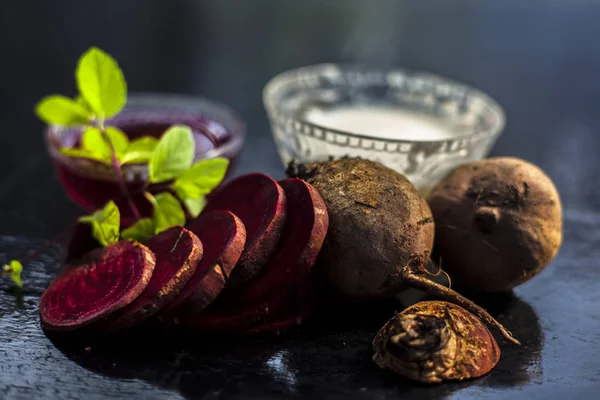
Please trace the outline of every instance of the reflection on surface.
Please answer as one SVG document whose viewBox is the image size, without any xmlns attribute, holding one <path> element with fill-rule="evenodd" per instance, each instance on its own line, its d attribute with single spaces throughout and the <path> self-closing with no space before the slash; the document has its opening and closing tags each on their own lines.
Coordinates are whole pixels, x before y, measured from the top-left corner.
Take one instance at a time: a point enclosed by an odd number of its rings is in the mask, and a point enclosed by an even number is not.
<svg viewBox="0 0 600 400">
<path fill-rule="evenodd" d="M 291 370 L 287 358 L 289 357 L 289 353 L 284 350 L 276 353 L 270 358 L 265 362 L 265 365 L 270 373 L 271 373 L 275 381 L 279 381 L 286 385 L 290 390 L 291 392 L 295 392 L 296 380 L 295 371 Z"/>
<path fill-rule="evenodd" d="M 543 340 L 543 335 L 537 317 L 529 305 L 512 294 L 479 300 L 522 341 L 523 346 L 516 346 L 500 341 L 503 356 L 496 369 L 486 377 L 470 382 L 430 386 L 413 383 L 389 372 L 379 370 L 371 360 L 371 341 L 376 331 L 399 308 L 395 301 L 383 301 L 368 305 L 333 304 L 322 309 L 301 331 L 278 336 L 249 338 L 201 335 L 180 331 L 166 331 L 157 326 L 146 325 L 122 334 L 101 338 L 59 335 L 48 336 L 68 358 L 85 368 L 105 376 L 130 379 L 140 379 L 162 388 L 178 392 L 185 397 L 243 394 L 249 396 L 261 394 L 311 396 L 317 393 L 327 393 L 333 395 L 364 394 L 365 398 L 392 393 L 408 398 L 424 396 L 428 398 L 441 398 L 466 387 L 510 387 L 528 382 L 541 374 L 540 360 Z"/>
</svg>

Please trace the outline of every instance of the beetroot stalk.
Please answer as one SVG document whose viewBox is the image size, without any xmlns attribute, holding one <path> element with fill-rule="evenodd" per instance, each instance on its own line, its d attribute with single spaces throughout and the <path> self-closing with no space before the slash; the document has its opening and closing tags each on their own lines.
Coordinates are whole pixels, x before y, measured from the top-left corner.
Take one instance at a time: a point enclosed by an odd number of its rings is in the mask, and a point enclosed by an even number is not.
<svg viewBox="0 0 600 400">
<path fill-rule="evenodd" d="M 138 220 L 140 219 L 140 214 L 138 209 L 131 197 L 124 181 L 120 164 L 117 157 L 115 149 L 106 132 L 103 122 L 98 125 L 103 138 L 107 141 L 111 152 L 111 157 L 112 165 L 114 169 L 121 191 L 128 203 L 129 207 L 133 214 L 135 219 Z"/>
</svg>

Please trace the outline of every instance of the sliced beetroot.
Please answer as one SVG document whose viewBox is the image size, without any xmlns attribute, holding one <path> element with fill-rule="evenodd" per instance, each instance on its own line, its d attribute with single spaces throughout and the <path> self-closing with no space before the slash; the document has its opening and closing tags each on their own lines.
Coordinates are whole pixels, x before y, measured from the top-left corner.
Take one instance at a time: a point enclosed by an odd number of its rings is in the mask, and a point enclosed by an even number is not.
<svg viewBox="0 0 600 400">
<path fill-rule="evenodd" d="M 237 289 L 226 293 L 218 301 L 195 320 L 189 322 L 196 327 L 214 331 L 243 331 L 255 326 L 269 322 L 283 310 L 295 302 L 312 304 L 312 291 L 310 274 L 326 235 L 329 221 L 326 206 L 316 189 L 303 180 L 293 178 L 280 181 L 281 186 L 285 191 L 288 207 L 288 214 L 280 242 L 275 253 L 257 276 Z M 290 292 L 294 289 L 302 286 L 301 295 L 295 297 L 294 301 L 289 302 Z M 310 309 L 310 305 L 303 309 Z"/>
<path fill-rule="evenodd" d="M 287 292 L 277 291 L 267 299 L 255 304 L 239 304 L 235 306 L 228 307 L 220 303 L 209 308 L 203 313 L 199 315 L 194 315 L 188 314 L 179 316 L 181 323 L 188 327 L 205 331 L 225 333 L 242 333 L 254 327 L 267 323 L 276 317 L 280 310 L 289 305 Z"/>
<path fill-rule="evenodd" d="M 111 316 L 104 324 L 106 329 L 111 330 L 123 329 L 132 326 L 153 315 L 174 299 L 186 285 L 195 272 L 196 268 L 203 256 L 203 244 L 194 233 L 184 228 L 176 226 L 166 230 L 146 241 L 146 245 L 156 256 L 156 267 L 148 284 L 145 289 L 134 301 Z"/>
<path fill-rule="evenodd" d="M 201 215 L 188 224 L 188 229 L 199 237 L 204 246 L 204 255 L 193 276 L 176 298 L 165 308 L 165 313 L 173 313 L 185 303 L 185 308 L 188 313 L 196 313 L 201 311 L 211 303 L 221 291 L 242 253 L 246 238 L 246 230 L 241 220 L 229 211 L 213 211 Z"/>
<path fill-rule="evenodd" d="M 300 179 L 292 178 L 279 181 L 280 186 L 284 189 L 288 206 L 287 220 L 277 250 L 257 277 L 239 289 L 236 298 L 241 302 L 255 302 L 266 297 L 270 293 L 279 289 L 287 291 L 289 287 L 295 284 L 301 276 L 305 276 L 314 264 L 327 234 L 329 219 L 326 205 L 317 190 L 310 184 Z"/>
<path fill-rule="evenodd" d="M 96 252 L 92 262 L 68 268 L 52 282 L 40 298 L 40 315 L 44 328 L 48 330 L 75 330 L 108 316 L 131 303 L 139 296 L 149 283 L 155 266 L 155 257 L 151 250 L 139 243 L 120 242 Z"/>
<path fill-rule="evenodd" d="M 228 210 L 240 218 L 245 226 L 247 235 L 245 247 L 237 266 L 231 275 L 228 283 L 228 287 L 236 287 L 258 274 L 274 252 L 281 235 L 286 216 L 286 197 L 282 188 L 271 178 L 263 174 L 254 173 L 241 176 L 231 181 L 213 195 L 206 208 L 205 213 L 217 210 Z"/>
<path fill-rule="evenodd" d="M 225 308 L 221 306 L 209 309 L 201 315 L 193 318 L 184 318 L 182 323 L 189 327 L 205 331 L 235 334 L 253 334 L 270 331 L 284 331 L 284 325 L 291 327 L 299 324 L 298 320 L 302 321 L 308 318 L 311 312 L 314 299 L 310 274 L 306 274 L 292 289 L 288 287 L 286 291 L 278 290 L 272 293 L 265 299 L 255 304 L 241 304 L 236 307 Z"/>
</svg>

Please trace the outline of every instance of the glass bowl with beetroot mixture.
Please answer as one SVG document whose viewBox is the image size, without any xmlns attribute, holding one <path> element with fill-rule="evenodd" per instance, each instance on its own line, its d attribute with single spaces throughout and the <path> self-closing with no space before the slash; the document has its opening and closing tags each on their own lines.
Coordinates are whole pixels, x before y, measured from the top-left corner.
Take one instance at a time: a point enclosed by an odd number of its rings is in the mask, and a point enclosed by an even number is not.
<svg viewBox="0 0 600 400">
<path fill-rule="evenodd" d="M 113 125 L 124 131 L 131 140 L 144 136 L 152 136 L 158 138 L 172 125 L 183 124 L 192 128 L 196 145 L 194 162 L 205 158 L 222 157 L 230 160 L 228 176 L 233 169 L 244 142 L 245 134 L 245 125 L 235 112 L 226 106 L 205 98 L 166 94 L 131 94 L 128 99 L 126 107 L 115 117 L 106 121 L 106 125 Z M 119 185 L 113 167 L 93 160 L 66 156 L 60 153 L 61 147 L 79 147 L 83 128 L 52 125 L 46 129 L 46 142 L 49 153 L 61 182 L 71 199 L 88 212 L 101 208 L 110 200 L 114 200 L 119 207 L 123 222 L 132 221 L 133 215 Z M 150 216 L 152 208 L 143 195 L 143 188 L 148 176 L 147 164 L 122 164 L 122 172 L 128 190 L 142 216 Z M 168 183 L 150 186 L 149 191 L 155 193 L 165 190 Z"/>
</svg>

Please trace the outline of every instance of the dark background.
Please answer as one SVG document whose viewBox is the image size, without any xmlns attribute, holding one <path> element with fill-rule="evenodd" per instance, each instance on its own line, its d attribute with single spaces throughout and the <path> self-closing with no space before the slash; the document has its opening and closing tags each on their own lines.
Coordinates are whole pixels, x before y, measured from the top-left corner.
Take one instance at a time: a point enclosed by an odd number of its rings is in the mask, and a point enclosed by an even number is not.
<svg viewBox="0 0 600 400">
<path fill-rule="evenodd" d="M 33 106 L 42 96 L 53 93 L 75 94 L 73 71 L 79 54 L 93 44 L 115 56 L 125 73 L 130 91 L 161 91 L 201 95 L 228 103 L 247 121 L 249 137 L 237 173 L 259 170 L 278 176 L 283 175 L 261 102 L 261 88 L 271 76 L 288 68 L 321 62 L 362 62 L 427 70 L 468 83 L 492 95 L 506 110 L 508 125 L 493 154 L 518 156 L 538 164 L 555 180 L 565 205 L 565 242 L 558 258 L 540 277 L 516 290 L 516 296 L 501 304 L 499 317 L 525 344 L 518 350 L 504 344 L 504 357 L 496 371 L 471 385 L 445 385 L 431 389 L 415 386 L 377 371 L 368 360 L 368 341 L 385 316 L 373 325 L 327 331 L 309 327 L 303 336 L 222 348 L 215 352 L 165 349 L 155 357 L 145 358 L 124 349 L 90 357 L 51 344 L 39 328 L 35 313 L 38 296 L 50 278 L 56 259 L 51 253 L 27 267 L 31 285 L 15 303 L 6 280 L 0 284 L 0 398 L 69 397 L 136 396 L 141 398 L 194 397 L 290 395 L 424 398 L 454 395 L 467 398 L 593 398 L 600 387 L 600 321 L 598 280 L 600 229 L 600 133 L 600 0 L 441 0 L 435 1 L 367 0 L 168 0 L 114 0 L 108 1 L 0 0 L 0 234 L 0 261 L 67 227 L 78 212 L 63 193 L 45 153 L 41 123 L 34 117 Z"/>
</svg>

